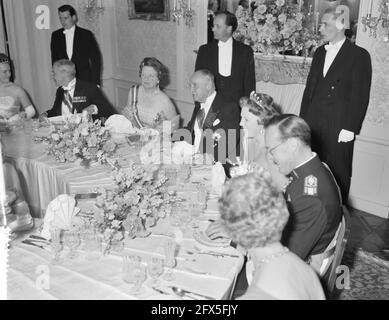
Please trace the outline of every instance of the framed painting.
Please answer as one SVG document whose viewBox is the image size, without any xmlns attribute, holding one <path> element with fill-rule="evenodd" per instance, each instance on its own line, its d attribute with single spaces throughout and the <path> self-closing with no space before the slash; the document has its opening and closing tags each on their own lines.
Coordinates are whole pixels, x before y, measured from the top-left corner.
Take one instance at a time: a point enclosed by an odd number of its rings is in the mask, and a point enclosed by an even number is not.
<svg viewBox="0 0 389 320">
<path fill-rule="evenodd" d="M 127 0 L 129 9 L 129 19 L 154 20 L 170 21 L 170 17 L 169 0 Z"/>
</svg>

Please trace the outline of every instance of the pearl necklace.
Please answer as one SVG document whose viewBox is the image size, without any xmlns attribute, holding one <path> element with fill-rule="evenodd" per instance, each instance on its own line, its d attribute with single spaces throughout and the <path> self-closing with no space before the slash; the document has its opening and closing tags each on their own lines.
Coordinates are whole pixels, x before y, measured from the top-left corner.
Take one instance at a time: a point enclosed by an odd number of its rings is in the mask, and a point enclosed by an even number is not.
<svg viewBox="0 0 389 320">
<path fill-rule="evenodd" d="M 268 263 L 272 260 L 282 256 L 290 251 L 289 250 L 289 249 L 285 247 L 282 250 L 282 251 L 275 253 L 271 255 L 266 256 L 263 258 L 258 260 L 254 260 L 255 264 L 262 265 Z"/>
</svg>

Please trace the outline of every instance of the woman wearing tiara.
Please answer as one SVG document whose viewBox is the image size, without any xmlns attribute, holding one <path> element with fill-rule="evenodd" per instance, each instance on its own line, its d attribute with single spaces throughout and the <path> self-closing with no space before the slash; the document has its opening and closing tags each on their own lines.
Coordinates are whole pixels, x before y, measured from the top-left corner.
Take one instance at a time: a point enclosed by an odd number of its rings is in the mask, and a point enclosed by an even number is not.
<svg viewBox="0 0 389 320">
<path fill-rule="evenodd" d="M 164 121 L 171 121 L 173 129 L 178 128 L 179 122 L 179 117 L 171 100 L 160 88 L 160 83 L 166 76 L 165 68 L 160 61 L 155 58 L 148 58 L 150 57 L 144 59 L 140 65 L 139 73 L 141 80 L 141 84 L 134 86 L 130 89 L 127 106 L 123 109 L 122 114 L 127 117 L 135 128 L 141 128 L 145 127 L 152 128 L 160 127 Z"/>
<path fill-rule="evenodd" d="M 244 96 L 240 101 L 241 111 L 241 122 L 240 124 L 245 131 L 243 146 L 243 161 L 236 167 L 231 170 L 231 175 L 233 176 L 246 173 L 260 168 L 263 168 L 269 171 L 276 186 L 280 191 L 284 188 L 288 181 L 286 177 L 280 173 L 277 167 L 268 159 L 264 139 L 264 124 L 266 120 L 276 115 L 281 113 L 278 107 L 274 104 L 273 100 L 269 95 L 252 92 L 249 98 Z"/>
<path fill-rule="evenodd" d="M 10 122 L 14 122 L 18 121 L 22 118 L 20 114 L 23 110 L 27 119 L 32 118 L 35 114 L 35 110 L 28 96 L 23 88 L 15 84 L 10 80 L 11 76 L 11 64 L 9 58 L 4 54 L 0 52 L 0 119 Z"/>
</svg>

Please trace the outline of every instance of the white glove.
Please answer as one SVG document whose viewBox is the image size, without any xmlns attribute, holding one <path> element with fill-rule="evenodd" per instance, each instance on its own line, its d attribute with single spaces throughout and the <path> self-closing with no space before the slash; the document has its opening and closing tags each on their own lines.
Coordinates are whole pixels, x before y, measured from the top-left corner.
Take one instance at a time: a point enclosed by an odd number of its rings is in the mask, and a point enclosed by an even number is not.
<svg viewBox="0 0 389 320">
<path fill-rule="evenodd" d="M 343 128 L 339 134 L 338 141 L 338 143 L 342 142 L 346 143 L 354 140 L 355 136 L 354 132 L 349 131 L 344 129 Z"/>
<path fill-rule="evenodd" d="M 93 104 L 89 106 L 82 111 L 86 111 L 89 115 L 94 115 L 98 113 L 98 109 L 96 105 Z"/>
</svg>

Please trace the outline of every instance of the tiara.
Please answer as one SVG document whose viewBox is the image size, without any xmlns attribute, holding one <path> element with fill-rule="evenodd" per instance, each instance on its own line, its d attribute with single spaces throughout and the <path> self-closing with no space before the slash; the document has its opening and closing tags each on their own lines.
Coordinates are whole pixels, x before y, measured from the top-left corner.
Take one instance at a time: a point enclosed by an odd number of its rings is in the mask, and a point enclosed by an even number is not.
<svg viewBox="0 0 389 320">
<path fill-rule="evenodd" d="M 259 94 L 258 94 L 254 91 L 252 91 L 250 95 L 250 100 L 251 100 L 257 104 L 263 109 L 266 111 L 271 113 L 272 111 L 272 109 L 264 103 Z"/>
<path fill-rule="evenodd" d="M 6 57 L 0 57 L 0 63 L 9 63 L 9 59 Z"/>
</svg>

